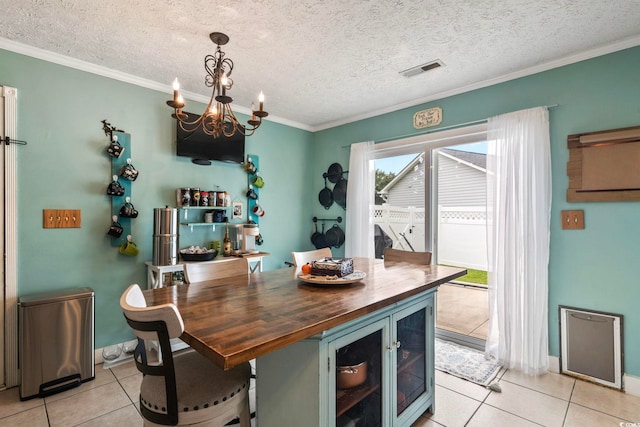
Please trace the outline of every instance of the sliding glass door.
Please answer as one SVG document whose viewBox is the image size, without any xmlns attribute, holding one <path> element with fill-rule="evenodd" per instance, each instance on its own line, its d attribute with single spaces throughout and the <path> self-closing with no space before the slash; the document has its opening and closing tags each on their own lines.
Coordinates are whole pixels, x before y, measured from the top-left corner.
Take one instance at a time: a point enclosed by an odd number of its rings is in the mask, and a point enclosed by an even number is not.
<svg viewBox="0 0 640 427">
<path fill-rule="evenodd" d="M 376 145 L 376 203 L 374 213 L 376 256 L 380 258 L 385 246 L 403 250 L 428 251 L 433 252 L 433 263 L 466 268 L 471 273 L 455 282 L 441 286 L 438 293 L 436 323 L 437 335 L 474 347 L 482 348 L 488 327 L 488 307 L 486 285 L 486 171 L 485 166 L 486 148 L 484 128 L 473 127 L 467 130 L 456 130 L 454 138 L 446 132 L 432 134 L 417 142 L 415 137 L 407 141 L 397 141 Z"/>
</svg>

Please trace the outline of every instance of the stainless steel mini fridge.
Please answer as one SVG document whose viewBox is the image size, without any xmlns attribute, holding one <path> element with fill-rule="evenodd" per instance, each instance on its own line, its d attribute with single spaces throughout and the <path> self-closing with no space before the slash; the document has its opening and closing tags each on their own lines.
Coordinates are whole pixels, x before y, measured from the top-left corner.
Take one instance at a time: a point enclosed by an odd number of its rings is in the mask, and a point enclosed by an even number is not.
<svg viewBox="0 0 640 427">
<path fill-rule="evenodd" d="M 91 288 L 85 287 L 36 294 L 19 297 L 18 301 L 19 311 L 19 365 L 21 378 L 20 393 L 21 400 L 46 396 L 78 386 L 82 382 L 94 379 L 94 292 Z"/>
</svg>

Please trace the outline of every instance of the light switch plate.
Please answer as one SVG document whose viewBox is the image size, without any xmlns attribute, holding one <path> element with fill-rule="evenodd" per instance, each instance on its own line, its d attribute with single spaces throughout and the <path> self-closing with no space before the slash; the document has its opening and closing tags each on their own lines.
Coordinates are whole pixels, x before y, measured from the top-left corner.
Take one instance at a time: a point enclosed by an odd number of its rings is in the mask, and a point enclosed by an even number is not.
<svg viewBox="0 0 640 427">
<path fill-rule="evenodd" d="M 43 228 L 81 228 L 81 210 L 77 209 L 43 209 Z"/>
<path fill-rule="evenodd" d="M 561 217 L 562 229 L 585 229 L 584 214 L 584 210 L 565 210 L 561 212 Z"/>
</svg>

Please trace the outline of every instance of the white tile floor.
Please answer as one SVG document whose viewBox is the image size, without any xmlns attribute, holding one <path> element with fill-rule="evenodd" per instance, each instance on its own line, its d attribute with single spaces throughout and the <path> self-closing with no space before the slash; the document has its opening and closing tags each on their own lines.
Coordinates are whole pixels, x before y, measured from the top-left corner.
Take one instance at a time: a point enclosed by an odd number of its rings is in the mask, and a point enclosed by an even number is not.
<svg viewBox="0 0 640 427">
<path fill-rule="evenodd" d="M 519 426 L 596 427 L 640 427 L 640 397 L 633 396 L 617 391 L 562 375 L 551 373 L 537 377 L 532 377 L 512 371 L 501 372 L 498 379 L 503 392 L 498 393 L 448 374 L 436 370 L 436 414 L 424 414 L 412 427 L 464 426 L 485 427 Z"/>
<path fill-rule="evenodd" d="M 536 425 L 566 427 L 640 427 L 640 397 L 636 397 L 561 375 L 550 373 L 540 377 L 530 377 L 509 371 L 500 374 L 501 393 L 492 392 L 485 388 L 444 373 L 436 371 L 436 414 L 424 414 L 412 427 L 500 426 L 532 426 Z M 133 363 L 129 363 L 103 370 L 101 365 L 96 366 L 96 379 L 74 389 L 42 399 L 34 399 L 23 402 L 19 400 L 18 387 L 0 392 L 0 427 L 93 426 L 141 427 L 142 420 L 137 409 L 138 393 L 141 377 Z"/>
</svg>

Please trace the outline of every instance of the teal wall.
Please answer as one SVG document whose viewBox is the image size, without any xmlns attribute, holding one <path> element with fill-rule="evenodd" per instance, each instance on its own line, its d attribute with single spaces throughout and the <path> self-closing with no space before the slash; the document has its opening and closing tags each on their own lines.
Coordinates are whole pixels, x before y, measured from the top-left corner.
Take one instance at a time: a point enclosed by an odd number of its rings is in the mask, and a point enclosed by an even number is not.
<svg viewBox="0 0 640 427">
<path fill-rule="evenodd" d="M 230 191 L 233 198 L 242 200 L 246 187 L 246 176 L 240 167 L 218 163 L 208 168 L 175 156 L 174 126 L 165 103 L 169 95 L 5 51 L 0 50 L 0 84 L 18 88 L 18 137 L 30 143 L 18 148 L 19 258 L 18 284 L 20 295 L 52 289 L 90 285 L 96 292 L 96 346 L 101 347 L 131 338 L 118 306 L 118 298 L 129 283 L 146 283 L 145 261 L 152 259 L 153 208 L 174 204 L 176 187 L 217 185 Z M 347 170 L 350 143 L 399 137 L 413 133 L 412 116 L 416 111 L 435 106 L 443 108 L 443 127 L 539 105 L 560 104 L 550 111 L 553 177 L 553 194 L 549 288 L 549 342 L 552 355 L 558 355 L 558 304 L 624 314 L 625 373 L 640 377 L 640 342 L 635 338 L 640 328 L 640 291 L 635 270 L 640 230 L 635 224 L 639 203 L 567 203 L 565 193 L 568 181 L 566 175 L 567 150 L 566 139 L 568 134 L 640 125 L 640 46 L 553 70 L 319 132 L 315 134 L 267 121 L 247 142 L 247 152 L 260 156 L 260 170 L 267 183 L 260 193 L 266 215 L 260 223 L 265 242 L 263 248 L 272 254 L 265 261 L 267 269 L 281 268 L 292 250 L 310 249 L 311 217 L 345 217 L 345 211 L 336 205 L 325 211 L 316 198 L 323 185 L 322 173 L 336 160 Z M 141 172 L 134 184 L 132 200 L 141 215 L 133 221 L 133 235 L 142 252 L 136 258 L 121 256 L 105 236 L 110 216 L 110 201 L 104 192 L 110 178 L 110 162 L 104 151 L 107 141 L 100 127 L 103 118 L 131 134 L 133 163 Z M 82 229 L 42 230 L 42 210 L 46 208 L 82 209 Z M 560 231 L 560 211 L 564 209 L 584 209 L 586 230 Z M 181 243 L 202 244 L 218 236 L 209 231 L 182 232 Z M 333 251 L 342 256 L 343 247 Z"/>
<path fill-rule="evenodd" d="M 571 134 L 640 125 L 640 46 L 604 56 L 447 98 L 319 132 L 314 134 L 317 163 L 313 176 L 316 186 L 321 186 L 321 171 L 335 156 L 347 164 L 349 151 L 341 147 L 360 141 L 379 140 L 406 135 L 416 131 L 412 127 L 412 117 L 416 111 L 437 106 L 442 108 L 444 120 L 440 127 L 482 119 L 504 113 L 537 106 L 559 104 L 550 110 L 550 119 L 553 192 L 549 276 L 549 343 L 551 355 L 559 355 L 558 306 L 564 305 L 615 313 L 624 314 L 625 373 L 640 377 L 640 340 L 636 339 L 640 331 L 640 286 L 637 278 L 640 232 L 637 222 L 640 206 L 638 202 L 599 203 L 567 203 L 565 194 L 567 188 L 566 163 L 568 159 L 567 136 Z M 560 230 L 560 211 L 566 209 L 584 209 L 586 228 L 582 230 Z M 322 214 L 321 208 L 316 208 L 316 214 Z"/>
<path fill-rule="evenodd" d="M 6 51 L 0 49 L 0 84 L 18 88 L 18 138 L 28 141 L 28 145 L 18 147 L 18 251 L 18 294 L 23 295 L 48 290 L 84 286 L 91 286 L 96 291 L 96 344 L 98 348 L 130 339 L 131 335 L 118 306 L 119 296 L 130 283 L 146 285 L 146 261 L 152 260 L 153 208 L 175 205 L 175 188 L 182 187 L 221 188 L 230 192 L 232 199 L 246 202 L 247 176 L 241 166 L 215 162 L 213 166 L 199 166 L 175 155 L 175 124 L 165 103 L 171 93 L 162 93 Z M 308 224 L 299 219 L 312 217 L 310 203 L 300 203 L 308 198 L 306 164 L 312 153 L 312 133 L 266 121 L 255 135 L 247 139 L 246 153 L 259 155 L 261 174 L 267 183 L 260 191 L 260 201 L 267 214 L 259 221 L 265 244 L 260 248 L 272 254 L 264 260 L 266 269 L 282 268 L 292 249 L 308 249 Z M 138 218 L 132 220 L 132 235 L 142 252 L 136 257 L 122 256 L 105 235 L 111 219 L 110 199 L 104 191 L 111 179 L 110 159 L 105 152 L 108 141 L 99 122 L 104 119 L 131 135 L 131 152 L 124 153 L 141 173 L 132 186 L 132 202 L 139 212 Z M 82 209 L 82 227 L 78 229 L 42 229 L 42 209 Z M 181 227 L 180 246 L 205 243 L 221 236 L 222 226 L 215 231 Z M 193 106 L 188 111 L 203 111 L 203 105 Z"/>
</svg>

